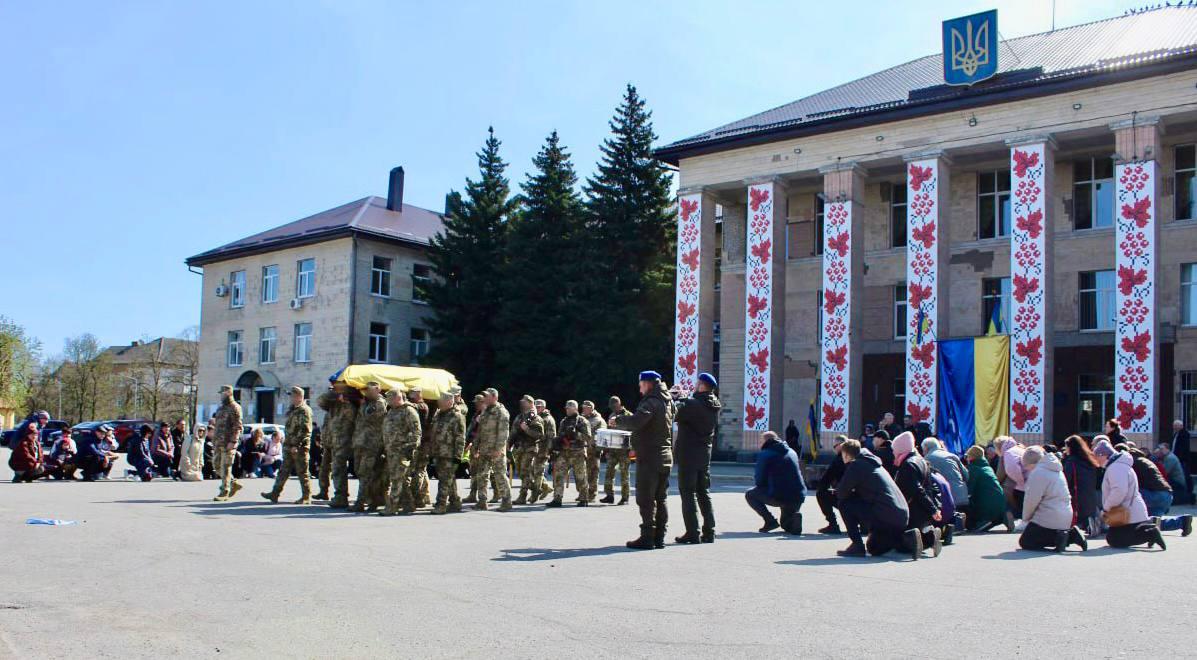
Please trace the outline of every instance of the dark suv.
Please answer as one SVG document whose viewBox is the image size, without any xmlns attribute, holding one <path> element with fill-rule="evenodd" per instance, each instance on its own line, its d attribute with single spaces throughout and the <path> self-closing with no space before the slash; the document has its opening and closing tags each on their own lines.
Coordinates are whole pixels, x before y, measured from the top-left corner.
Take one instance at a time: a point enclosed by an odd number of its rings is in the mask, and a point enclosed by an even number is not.
<svg viewBox="0 0 1197 660">
<path fill-rule="evenodd" d="M 46 425 L 41 431 L 41 438 L 42 445 L 46 448 L 52 447 L 54 443 L 61 435 L 62 430 L 70 427 L 70 424 L 61 420 L 49 420 Z M 15 444 L 19 428 L 4 431 L 0 439 L 0 446 L 11 447 Z"/>
</svg>

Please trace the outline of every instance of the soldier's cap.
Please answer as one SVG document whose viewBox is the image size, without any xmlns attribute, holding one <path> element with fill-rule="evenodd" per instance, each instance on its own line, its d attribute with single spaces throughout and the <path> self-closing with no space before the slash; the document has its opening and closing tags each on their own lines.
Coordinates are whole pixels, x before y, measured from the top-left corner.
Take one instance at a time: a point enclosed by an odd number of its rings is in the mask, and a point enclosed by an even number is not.
<svg viewBox="0 0 1197 660">
<path fill-rule="evenodd" d="M 526 394 L 521 397 L 520 401 L 523 402 L 525 401 L 531 403 L 535 405 L 535 398 L 528 394 Z"/>
<path fill-rule="evenodd" d="M 298 386 L 293 386 L 288 389 L 288 394 L 298 394 L 304 397 L 305 393 L 302 387 Z"/>
<path fill-rule="evenodd" d="M 377 381 L 370 381 L 366 383 L 366 387 L 371 388 L 377 388 L 381 387 L 380 383 Z"/>
<path fill-rule="evenodd" d="M 661 374 L 655 371 L 651 370 L 648 370 L 640 372 L 639 377 L 639 381 L 660 381 L 662 378 Z"/>
<path fill-rule="evenodd" d="M 703 382 L 713 388 L 718 388 L 718 383 L 716 378 L 712 374 L 705 372 L 698 374 L 697 379 L 699 382 Z"/>
<path fill-rule="evenodd" d="M 456 396 L 448 391 L 444 392 L 440 393 L 439 397 L 438 397 L 440 401 L 448 402 L 452 402 Z"/>
<path fill-rule="evenodd" d="M 388 398 L 393 398 L 402 397 L 403 392 L 400 388 L 395 388 L 387 391 L 384 395 Z"/>
<path fill-rule="evenodd" d="M 621 401 L 620 397 L 616 396 L 611 396 L 609 399 L 609 404 L 619 404 L 622 402 Z"/>
<path fill-rule="evenodd" d="M 460 396 L 462 393 L 462 388 L 459 386 L 450 386 L 447 391 L 448 393 L 454 396 Z"/>
<path fill-rule="evenodd" d="M 408 389 L 409 392 L 413 392 L 422 393 L 422 388 L 418 385 L 414 385 Z"/>
<path fill-rule="evenodd" d="M 220 394 L 228 393 L 232 393 L 234 388 L 230 385 L 222 385 L 219 389 Z"/>
<path fill-rule="evenodd" d="M 545 400 L 541 399 L 535 399 L 534 404 L 536 406 L 540 407 L 544 407 L 547 405 L 546 404 Z"/>
<path fill-rule="evenodd" d="M 589 407 L 594 408 L 594 403 L 589 400 L 585 400 L 581 402 L 582 407 Z"/>
<path fill-rule="evenodd" d="M 578 402 L 575 400 L 568 400 L 564 403 L 565 408 L 578 408 Z"/>
<path fill-rule="evenodd" d="M 497 397 L 499 393 L 496 389 L 492 387 L 493 388 L 488 388 L 483 392 L 487 395 Z"/>
<path fill-rule="evenodd" d="M 485 395 L 480 393 L 475 395 L 473 400 L 476 402 L 480 402 L 485 400 Z"/>
</svg>

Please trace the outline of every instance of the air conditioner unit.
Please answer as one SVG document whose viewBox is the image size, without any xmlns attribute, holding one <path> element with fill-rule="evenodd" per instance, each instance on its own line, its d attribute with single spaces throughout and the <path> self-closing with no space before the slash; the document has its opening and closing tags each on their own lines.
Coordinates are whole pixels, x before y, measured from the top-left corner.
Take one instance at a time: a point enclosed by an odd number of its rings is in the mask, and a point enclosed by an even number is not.
<svg viewBox="0 0 1197 660">
<path fill-rule="evenodd" d="M 215 293 L 216 297 L 223 297 L 227 295 L 229 291 L 228 287 L 223 284 L 216 286 Z"/>
<path fill-rule="evenodd" d="M 300 298 L 294 298 L 290 300 L 289 305 L 291 309 L 296 310 L 301 309 L 303 305 L 303 300 Z"/>
</svg>

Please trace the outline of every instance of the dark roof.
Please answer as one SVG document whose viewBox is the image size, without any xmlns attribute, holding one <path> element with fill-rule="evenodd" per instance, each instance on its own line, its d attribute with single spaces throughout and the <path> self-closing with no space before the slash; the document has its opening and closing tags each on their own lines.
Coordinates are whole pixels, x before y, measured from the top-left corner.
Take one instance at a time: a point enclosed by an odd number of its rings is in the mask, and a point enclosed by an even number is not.
<svg viewBox="0 0 1197 660">
<path fill-rule="evenodd" d="M 923 114 L 945 109 L 941 106 L 966 99 L 974 105 L 998 101 L 994 93 L 1118 71 L 1148 67 L 1170 61 L 1197 59 L 1197 6 L 1190 5 L 1160 8 L 1000 42 L 998 75 L 972 87 L 952 87 L 944 84 L 942 54 L 929 55 L 667 145 L 656 150 L 658 158 L 675 163 L 682 157 L 765 140 L 751 138 L 767 135 L 772 139 L 784 139 L 786 133 L 826 132 L 841 129 L 843 121 L 868 115 L 869 123 L 893 120 L 891 113 L 919 106 Z"/>
<path fill-rule="evenodd" d="M 441 230 L 443 218 L 441 214 L 404 203 L 401 212 L 387 210 L 385 198 L 370 196 L 250 236 L 188 258 L 185 263 L 190 266 L 198 266 L 248 254 L 259 253 L 356 234 L 418 246 L 427 246 L 431 238 Z"/>
<path fill-rule="evenodd" d="M 144 364 L 156 360 L 170 365 L 173 360 L 182 358 L 179 352 L 189 344 L 195 344 L 193 340 L 164 337 L 147 341 L 137 341 L 127 345 L 107 347 L 103 352 L 115 364 Z"/>
</svg>

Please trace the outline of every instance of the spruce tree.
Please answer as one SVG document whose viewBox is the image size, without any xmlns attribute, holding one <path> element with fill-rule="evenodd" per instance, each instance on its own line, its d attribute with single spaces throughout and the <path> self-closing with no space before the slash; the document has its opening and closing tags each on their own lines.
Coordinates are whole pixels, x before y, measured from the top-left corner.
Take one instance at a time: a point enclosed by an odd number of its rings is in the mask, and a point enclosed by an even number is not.
<svg viewBox="0 0 1197 660">
<path fill-rule="evenodd" d="M 503 304 L 499 316 L 501 349 L 498 358 L 498 374 L 512 396 L 528 393 L 543 397 L 556 407 L 565 399 L 576 397 L 579 382 L 576 370 L 575 338 L 588 325 L 577 293 L 584 275 L 579 269 L 582 262 L 583 205 L 576 189 L 577 177 L 568 153 L 560 144 L 558 133 L 553 131 L 533 161 L 534 168 L 522 187 L 521 210 L 511 223 L 506 249 Z"/>
<path fill-rule="evenodd" d="M 454 190 L 446 196 L 446 215 L 443 231 L 432 239 L 429 254 L 436 275 L 425 293 L 434 316 L 430 320 L 433 331 L 432 351 L 428 361 L 454 372 L 464 385 L 473 390 L 488 386 L 495 370 L 497 320 L 502 303 L 502 287 L 504 248 L 509 219 L 518 203 L 512 198 L 509 181 L 504 175 L 507 165 L 499 155 L 500 142 L 490 127 L 482 150 L 477 154 L 480 174 L 477 180 L 467 179 L 464 196 Z"/>
<path fill-rule="evenodd" d="M 671 379 L 676 230 L 670 173 L 651 153 L 655 137 L 649 112 L 634 86 L 629 84 L 610 124 L 612 134 L 601 146 L 602 156 L 595 175 L 587 181 L 587 221 L 593 249 L 589 250 L 590 276 L 584 279 L 593 285 L 586 295 L 598 318 L 587 337 L 588 348 L 604 357 L 595 363 L 592 372 L 593 387 L 601 393 L 618 393 L 634 401 L 636 371 L 653 368 Z"/>
</svg>

